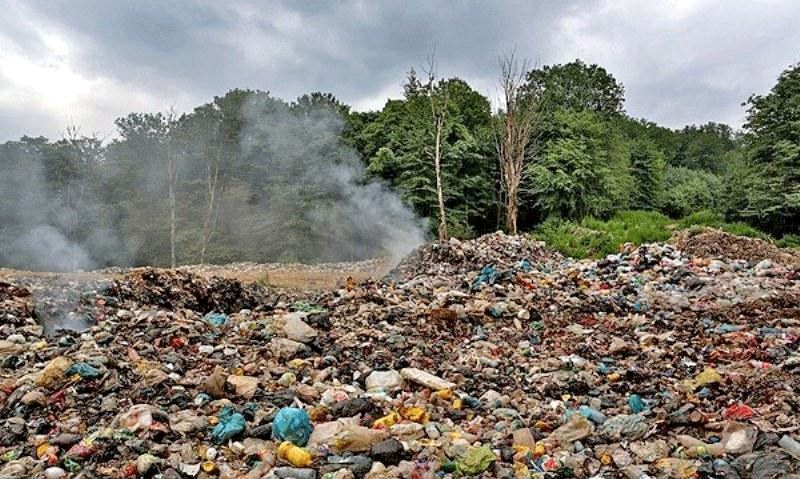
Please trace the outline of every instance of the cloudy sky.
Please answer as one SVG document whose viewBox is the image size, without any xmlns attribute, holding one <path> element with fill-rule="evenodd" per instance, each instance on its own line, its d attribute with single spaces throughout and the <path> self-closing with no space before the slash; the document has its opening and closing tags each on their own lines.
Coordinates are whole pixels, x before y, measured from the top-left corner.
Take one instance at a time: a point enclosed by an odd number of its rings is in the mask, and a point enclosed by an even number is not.
<svg viewBox="0 0 800 479">
<path fill-rule="evenodd" d="M 26 134 L 58 137 L 67 125 L 79 125 L 82 132 L 113 137 L 113 119 L 132 111 L 188 110 L 234 87 L 262 89 L 289 100 L 308 91 L 329 91 L 358 110 L 380 108 L 387 98 L 399 96 L 405 71 L 423 64 L 429 51 L 435 46 L 442 76 L 458 75 L 489 96 L 496 96 L 497 56 L 515 47 L 518 53 L 539 64 L 563 63 L 578 58 L 607 67 L 626 87 L 627 112 L 673 127 L 709 121 L 727 122 L 739 127 L 743 120 L 742 102 L 752 93 L 766 92 L 783 69 L 800 60 L 800 2 L 793 0 L 723 0 L 669 1 L 630 0 L 542 1 L 397 0 L 272 2 L 240 0 L 216 1 L 0 0 L 0 142 Z"/>
</svg>

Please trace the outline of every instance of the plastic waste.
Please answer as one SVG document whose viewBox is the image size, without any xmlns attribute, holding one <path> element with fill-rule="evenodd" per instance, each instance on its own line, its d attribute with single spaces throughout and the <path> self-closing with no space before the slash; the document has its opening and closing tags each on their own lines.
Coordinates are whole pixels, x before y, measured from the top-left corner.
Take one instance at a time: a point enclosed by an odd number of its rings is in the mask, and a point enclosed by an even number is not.
<svg viewBox="0 0 800 479">
<path fill-rule="evenodd" d="M 455 468 L 458 473 L 469 476 L 479 474 L 487 470 L 497 458 L 492 450 L 487 446 L 481 446 L 479 447 L 472 447 L 468 448 L 465 454 L 455 460 Z"/>
<path fill-rule="evenodd" d="M 277 457 L 288 462 L 293 466 L 302 468 L 309 467 L 312 463 L 312 457 L 310 453 L 302 448 L 295 445 L 289 441 L 284 441 L 279 446 L 277 452 Z"/>
<path fill-rule="evenodd" d="M 203 321 L 212 326 L 216 328 L 222 327 L 228 323 L 229 319 L 227 315 L 223 313 L 213 312 L 209 312 L 203 317 Z"/>
<path fill-rule="evenodd" d="M 75 363 L 65 370 L 64 375 L 67 376 L 71 376 L 78 375 L 82 379 L 95 379 L 101 377 L 103 374 L 103 372 L 87 363 L 79 362 L 81 363 Z"/>
<path fill-rule="evenodd" d="M 311 425 L 309 415 L 303 410 L 298 408 L 286 407 L 278 411 L 273 421 L 272 433 L 274 438 L 283 441 L 289 441 L 297 446 L 305 446 L 308 442 L 313 429 Z"/>
<path fill-rule="evenodd" d="M 594 427 L 591 422 L 582 415 L 578 414 L 573 414 L 566 423 L 552 432 L 543 442 L 553 445 L 566 444 L 581 440 L 592 435 L 594 431 Z"/>
<path fill-rule="evenodd" d="M 212 430 L 212 441 L 216 444 L 222 444 L 243 432 L 246 426 L 246 421 L 243 415 L 236 412 L 231 406 L 225 406 L 218 416 L 219 422 Z"/>
<path fill-rule="evenodd" d="M 36 384 L 40 386 L 48 387 L 55 381 L 63 377 L 66 370 L 72 365 L 72 361 L 68 358 L 60 356 L 53 359 L 41 370 L 36 379 Z"/>
<path fill-rule="evenodd" d="M 373 444 L 385 439 L 389 436 L 387 431 L 360 426 L 357 419 L 349 418 L 325 423 L 316 423 L 308 444 L 310 449 L 317 449 L 321 447 L 328 447 L 338 452 L 365 452 L 370 450 Z"/>
<path fill-rule="evenodd" d="M 758 432 L 756 428 L 746 424 L 730 421 L 725 424 L 722 433 L 722 444 L 727 452 L 734 454 L 742 454 L 752 452 L 757 436 Z"/>
<path fill-rule="evenodd" d="M 628 405 L 631 410 L 634 414 L 638 414 L 643 412 L 647 409 L 647 405 L 640 395 L 636 394 L 631 394 L 628 398 Z"/>
<path fill-rule="evenodd" d="M 585 405 L 581 405 L 579 409 L 579 413 L 591 421 L 596 424 L 601 424 L 605 422 L 607 418 L 603 413 L 595 409 Z"/>
<path fill-rule="evenodd" d="M 641 415 L 619 415 L 611 418 L 604 422 L 598 431 L 599 434 L 613 440 L 619 440 L 626 439 L 631 440 L 643 437 L 650 428 L 645 417 Z"/>
<path fill-rule="evenodd" d="M 722 382 L 722 377 L 715 369 L 706 367 L 702 372 L 698 374 L 692 379 L 685 382 L 686 385 L 693 390 L 696 390 L 700 388 L 712 384 Z"/>
<path fill-rule="evenodd" d="M 788 435 L 783 435 L 778 443 L 782 448 L 797 459 L 800 460 L 800 443 Z"/>
<path fill-rule="evenodd" d="M 237 395 L 250 400 L 255 394 L 258 388 L 258 378 L 249 376 L 245 376 L 229 375 L 226 381 L 233 386 Z"/>
<path fill-rule="evenodd" d="M 720 457 L 726 453 L 725 448 L 722 443 L 709 444 L 687 435 L 678 435 L 677 438 L 682 447 L 685 448 L 685 453 L 687 457 L 693 458 L 709 456 Z"/>
</svg>

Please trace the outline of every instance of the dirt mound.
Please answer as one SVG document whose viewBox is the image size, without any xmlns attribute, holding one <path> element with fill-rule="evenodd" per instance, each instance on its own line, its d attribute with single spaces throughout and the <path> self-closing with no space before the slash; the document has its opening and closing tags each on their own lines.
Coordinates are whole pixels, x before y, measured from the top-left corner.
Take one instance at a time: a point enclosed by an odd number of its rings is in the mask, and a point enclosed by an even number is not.
<svg viewBox="0 0 800 479">
<path fill-rule="evenodd" d="M 172 310 L 181 309 L 189 309 L 200 312 L 218 311 L 223 312 L 237 311 L 241 309 L 252 309 L 265 302 L 268 295 L 266 288 L 252 283 L 246 284 L 234 279 L 215 277 L 207 278 L 183 271 L 146 268 L 146 269 L 134 271 L 115 281 L 105 294 L 121 301 L 130 301 L 141 304 L 147 304 Z"/>
<path fill-rule="evenodd" d="M 500 267 L 508 268 L 524 259 L 532 263 L 539 263 L 562 259 L 559 254 L 548 249 L 544 242 L 535 241 L 523 236 L 509 236 L 500 231 L 471 240 L 463 241 L 452 239 L 445 243 L 434 242 L 423 245 L 404 258 L 390 274 L 395 277 L 407 277 L 427 273 L 433 273 L 445 269 L 448 274 L 460 274 L 481 269 L 485 265 L 490 264 Z"/>
<path fill-rule="evenodd" d="M 760 239 L 738 236 L 714 229 L 707 228 L 696 230 L 688 230 L 679 232 L 674 238 L 674 242 L 677 248 L 689 255 L 706 258 L 719 258 L 737 260 L 745 260 L 749 262 L 757 262 L 767 259 L 778 263 L 790 265 L 800 264 L 800 257 L 795 253 L 780 248 L 769 242 Z"/>
</svg>

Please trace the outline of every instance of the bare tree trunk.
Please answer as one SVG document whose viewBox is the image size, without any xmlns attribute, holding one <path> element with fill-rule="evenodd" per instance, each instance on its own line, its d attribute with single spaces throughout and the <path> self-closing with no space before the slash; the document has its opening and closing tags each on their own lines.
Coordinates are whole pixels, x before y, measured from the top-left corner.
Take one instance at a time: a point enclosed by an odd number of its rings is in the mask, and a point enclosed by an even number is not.
<svg viewBox="0 0 800 479">
<path fill-rule="evenodd" d="M 501 173 L 502 187 L 506 195 L 506 219 L 505 224 L 507 232 L 514 235 L 518 234 L 517 221 L 519 210 L 519 190 L 524 171 L 524 162 L 528 145 L 532 131 L 536 112 L 535 103 L 523 97 L 520 90 L 524 80 L 527 66 L 524 61 L 520 67 L 513 54 L 502 59 L 500 63 L 501 70 L 502 110 L 498 115 L 499 119 L 497 131 L 498 136 L 497 143 L 499 165 Z"/>
<path fill-rule="evenodd" d="M 443 115 L 439 115 L 436 119 L 435 148 L 434 157 L 439 214 L 440 218 L 438 230 L 440 243 L 446 241 L 448 238 L 446 215 L 444 202 L 442 181 L 441 168 L 441 134 L 443 127 Z"/>
<path fill-rule="evenodd" d="M 434 160 L 439 217 L 438 234 L 440 243 L 448 240 L 448 235 L 446 214 L 443 191 L 443 184 L 441 170 L 441 138 L 448 107 L 449 93 L 446 84 L 443 101 L 437 101 L 435 88 L 436 74 L 436 70 L 435 51 L 429 55 L 427 71 L 428 79 L 427 87 L 435 129 Z"/>
<path fill-rule="evenodd" d="M 167 164 L 169 180 L 168 183 L 168 190 L 170 214 L 170 262 L 171 268 L 176 268 L 176 251 L 177 229 L 177 215 L 176 211 L 177 207 L 177 166 L 175 158 L 172 151 L 172 146 L 170 145 L 167 152 Z"/>
<path fill-rule="evenodd" d="M 210 242 L 216 222 L 215 209 L 220 166 L 221 146 L 219 146 L 213 159 L 206 163 L 207 169 L 207 174 L 206 181 L 207 185 L 203 232 L 201 244 L 200 264 L 205 264 L 205 258 L 208 246 Z"/>
</svg>

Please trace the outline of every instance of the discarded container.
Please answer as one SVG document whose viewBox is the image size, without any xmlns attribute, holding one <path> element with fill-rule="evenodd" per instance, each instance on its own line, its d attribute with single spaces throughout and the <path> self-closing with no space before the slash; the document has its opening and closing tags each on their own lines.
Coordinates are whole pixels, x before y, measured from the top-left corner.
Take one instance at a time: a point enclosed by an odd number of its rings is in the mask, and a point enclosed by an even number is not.
<svg viewBox="0 0 800 479">
<path fill-rule="evenodd" d="M 302 409 L 287 407 L 278 411 L 273 421 L 272 433 L 274 438 L 283 441 L 288 441 L 297 446 L 305 446 L 308 442 L 310 436 L 312 432 L 312 428 L 308 414 Z"/>
<path fill-rule="evenodd" d="M 234 411 L 233 407 L 225 406 L 219 416 L 219 422 L 212 431 L 212 441 L 216 444 L 223 444 L 232 438 L 237 436 L 243 432 L 246 426 L 246 421 L 243 415 Z"/>
<path fill-rule="evenodd" d="M 291 466 L 304 468 L 309 467 L 312 463 L 312 457 L 310 453 L 288 441 L 283 441 L 278 448 L 277 453 L 278 458 L 288 462 L 293 465 Z"/>
</svg>

